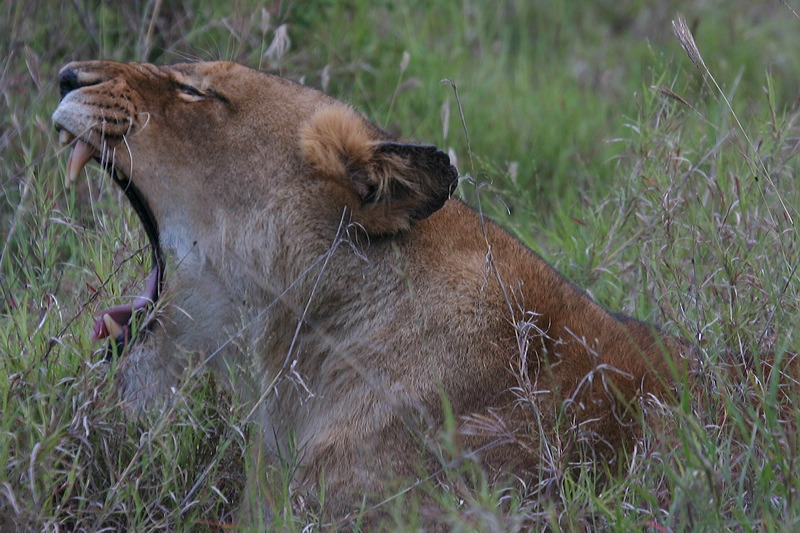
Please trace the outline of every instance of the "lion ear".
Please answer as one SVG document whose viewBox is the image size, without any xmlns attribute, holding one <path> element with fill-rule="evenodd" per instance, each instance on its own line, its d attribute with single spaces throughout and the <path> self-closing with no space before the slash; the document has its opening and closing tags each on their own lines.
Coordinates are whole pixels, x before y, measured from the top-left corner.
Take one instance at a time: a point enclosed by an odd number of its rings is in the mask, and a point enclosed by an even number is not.
<svg viewBox="0 0 800 533">
<path fill-rule="evenodd" d="M 318 177 L 332 179 L 344 185 L 355 197 L 356 203 L 350 205 L 353 221 L 359 223 L 370 235 L 384 235 L 407 231 L 414 222 L 426 218 L 443 206 L 457 185 L 458 173 L 451 164 L 448 155 L 433 147 L 385 141 L 385 135 L 347 106 L 329 106 L 318 110 L 309 122 L 300 131 L 300 145 L 305 158 Z"/>
<path fill-rule="evenodd" d="M 370 160 L 363 169 L 353 168 L 349 176 L 362 201 L 355 218 L 372 234 L 383 234 L 396 233 L 408 230 L 414 222 L 428 217 L 443 206 L 454 190 L 458 182 L 458 173 L 450 163 L 448 155 L 433 146 L 408 144 L 392 142 L 381 142 L 376 144 Z"/>
</svg>

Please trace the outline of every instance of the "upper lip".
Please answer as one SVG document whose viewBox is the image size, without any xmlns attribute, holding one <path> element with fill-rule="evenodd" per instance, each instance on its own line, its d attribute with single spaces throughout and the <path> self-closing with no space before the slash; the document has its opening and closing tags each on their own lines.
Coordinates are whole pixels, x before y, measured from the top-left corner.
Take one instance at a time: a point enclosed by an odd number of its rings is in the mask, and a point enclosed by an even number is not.
<svg viewBox="0 0 800 533">
<path fill-rule="evenodd" d="M 83 138 L 77 136 L 63 125 L 56 124 L 60 142 L 64 147 L 72 143 L 72 148 L 67 165 L 66 185 L 70 186 L 90 160 L 95 159 L 100 163 L 126 195 L 131 205 L 141 221 L 150 243 L 153 267 L 147 279 L 144 292 L 133 300 L 133 304 L 122 304 L 103 309 L 96 318 L 92 331 L 92 338 L 101 339 L 111 336 L 118 344 L 123 345 L 129 343 L 131 334 L 130 329 L 135 315 L 143 313 L 156 302 L 161 292 L 164 281 L 165 263 L 163 253 L 159 244 L 158 224 L 146 200 L 131 179 L 120 169 L 113 165 L 112 158 L 103 157 L 102 151 Z"/>
</svg>

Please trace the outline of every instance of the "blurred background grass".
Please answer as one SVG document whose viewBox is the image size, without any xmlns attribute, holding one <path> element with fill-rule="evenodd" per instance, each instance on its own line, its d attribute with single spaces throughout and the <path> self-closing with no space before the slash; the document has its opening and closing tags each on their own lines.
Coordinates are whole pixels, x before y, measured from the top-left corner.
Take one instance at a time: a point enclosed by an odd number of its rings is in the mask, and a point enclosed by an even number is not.
<svg viewBox="0 0 800 533">
<path fill-rule="evenodd" d="M 800 22 L 792 2 L 599 0 L 595 2 L 545 1 L 232 1 L 4 1 L 0 18 L 0 233 L 4 237 L 0 259 L 0 465 L 0 517 L 33 530 L 121 528 L 135 530 L 222 529 L 241 490 L 242 430 L 224 407 L 193 401 L 143 447 L 140 430 L 119 416 L 107 370 L 87 339 L 94 309 L 136 292 L 146 254 L 136 253 L 144 243 L 139 224 L 113 187 L 94 169 L 76 191 L 63 191 L 63 162 L 49 118 L 58 101 L 57 70 L 69 60 L 102 58 L 170 63 L 187 60 L 230 59 L 286 76 L 348 101 L 389 132 L 451 150 L 465 179 L 459 194 L 491 215 L 607 306 L 660 324 L 697 344 L 701 352 L 700 386 L 688 392 L 681 410 L 669 414 L 678 434 L 650 436 L 625 483 L 613 484 L 602 496 L 561 474 L 556 497 L 525 490 L 511 506 L 506 496 L 487 492 L 444 513 L 453 529 L 502 530 L 526 527 L 694 530 L 743 529 L 792 530 L 798 523 L 797 366 L 784 351 L 796 349 L 798 289 L 797 172 Z M 678 12 L 683 13 L 719 90 L 689 60 L 671 30 Z M 316 517 L 290 515 L 280 527 L 300 529 Z M 211 394 L 207 382 L 190 386 L 197 400 Z M 415 513 L 397 516 L 397 529 L 410 529 Z"/>
</svg>

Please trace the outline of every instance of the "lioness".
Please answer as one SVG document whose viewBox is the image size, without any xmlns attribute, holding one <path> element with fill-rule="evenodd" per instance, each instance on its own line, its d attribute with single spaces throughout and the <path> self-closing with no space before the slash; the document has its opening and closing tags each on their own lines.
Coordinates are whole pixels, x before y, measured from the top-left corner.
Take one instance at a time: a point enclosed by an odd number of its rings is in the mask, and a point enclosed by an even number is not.
<svg viewBox="0 0 800 533">
<path fill-rule="evenodd" d="M 409 479 L 436 465 L 426 452 L 442 429 L 446 404 L 457 418 L 456 442 L 493 476 L 535 474 L 541 457 L 515 444 L 517 434 L 535 442 L 552 430 L 558 410 L 598 448 L 616 451 L 631 446 L 637 437 L 636 415 L 644 398 L 669 398 L 681 345 L 642 322 L 608 313 L 520 242 L 452 196 L 459 175 L 447 155 L 433 147 L 398 142 L 346 105 L 313 89 L 227 61 L 161 66 L 96 61 L 67 64 L 59 74 L 62 101 L 52 117 L 64 143 L 73 145 L 66 172 L 69 185 L 92 158 L 99 162 L 128 196 L 151 242 L 153 265 L 143 294 L 130 303 L 101 310 L 92 331 L 95 338 L 113 337 L 127 352 L 120 366 L 120 389 L 127 404 L 142 408 L 171 391 L 188 365 L 205 364 L 227 379 L 249 404 L 262 434 L 257 447 L 273 458 L 298 450 L 294 487 L 311 495 L 322 475 L 326 485 L 325 507 L 340 514 L 385 490 L 389 479 Z M 505 436 L 486 430 L 480 420 L 502 421 Z M 134 319 L 146 315 L 143 326 L 132 332 Z"/>
</svg>

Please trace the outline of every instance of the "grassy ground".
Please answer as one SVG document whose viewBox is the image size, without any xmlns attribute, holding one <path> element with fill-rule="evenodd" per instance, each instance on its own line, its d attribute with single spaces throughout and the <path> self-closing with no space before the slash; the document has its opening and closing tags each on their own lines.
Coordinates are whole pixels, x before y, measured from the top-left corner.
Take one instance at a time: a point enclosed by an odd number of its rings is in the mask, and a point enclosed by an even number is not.
<svg viewBox="0 0 800 533">
<path fill-rule="evenodd" d="M 246 431 L 235 405 L 206 400 L 222 395 L 206 377 L 185 385 L 186 401 L 148 425 L 124 419 L 113 397 L 113 371 L 88 339 L 93 311 L 136 290 L 146 259 L 139 224 L 117 192 L 96 168 L 74 193 L 63 189 L 65 154 L 60 154 L 49 117 L 57 102 L 56 70 L 70 59 L 104 58 L 172 62 L 184 59 L 232 59 L 281 73 L 350 101 L 386 129 L 452 150 L 466 179 L 460 194 L 476 203 L 479 183 L 482 207 L 607 306 L 659 324 L 697 345 L 701 363 L 696 383 L 685 387 L 681 405 L 665 411 L 629 462 L 625 475 L 597 488 L 590 475 L 569 473 L 555 461 L 537 485 L 501 492 L 482 485 L 467 491 L 461 482 L 475 473 L 456 470 L 442 487 L 426 487 L 440 506 L 416 505 L 412 495 L 388 502 L 387 530 L 412 531 L 420 516 L 431 516 L 453 530 L 508 531 L 519 529 L 703 531 L 800 529 L 800 439 L 797 435 L 800 365 L 795 359 L 800 318 L 798 144 L 800 20 L 788 2 L 704 1 L 650 3 L 632 0 L 585 3 L 518 0 L 430 2 L 417 1 L 199 2 L 41 2 L 5 1 L 0 22 L 0 236 L 0 466 L 0 530 L 93 531 L 225 531 L 241 494 Z M 278 492 L 276 528 L 289 530 L 322 529 L 326 519 Z M 681 9 L 700 49 L 692 62 L 673 35 L 671 23 Z M 290 43 L 283 51 L 278 45 L 285 23 Z"/>
</svg>

